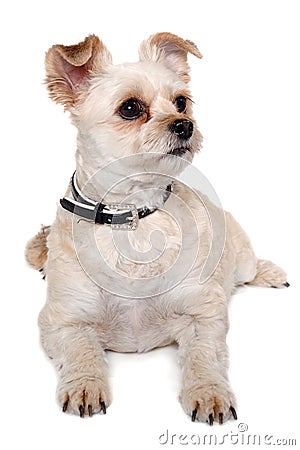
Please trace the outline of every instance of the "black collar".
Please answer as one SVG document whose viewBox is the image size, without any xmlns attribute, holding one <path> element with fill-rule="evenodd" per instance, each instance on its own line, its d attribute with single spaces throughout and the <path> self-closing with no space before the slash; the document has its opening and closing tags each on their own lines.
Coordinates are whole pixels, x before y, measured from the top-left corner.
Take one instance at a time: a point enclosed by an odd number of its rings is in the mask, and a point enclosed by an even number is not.
<svg viewBox="0 0 300 450">
<path fill-rule="evenodd" d="M 155 212 L 157 208 L 153 208 L 151 209 L 145 206 L 141 208 L 137 208 L 134 204 L 104 204 L 90 199 L 81 192 L 76 182 L 76 172 L 74 172 L 70 182 L 72 192 L 74 199 L 65 197 L 59 201 L 62 207 L 70 212 L 99 224 L 109 224 L 113 229 L 134 230 L 137 228 L 139 219 L 143 218 Z M 164 202 L 167 201 L 172 190 L 172 184 L 169 184 L 166 188 Z"/>
</svg>

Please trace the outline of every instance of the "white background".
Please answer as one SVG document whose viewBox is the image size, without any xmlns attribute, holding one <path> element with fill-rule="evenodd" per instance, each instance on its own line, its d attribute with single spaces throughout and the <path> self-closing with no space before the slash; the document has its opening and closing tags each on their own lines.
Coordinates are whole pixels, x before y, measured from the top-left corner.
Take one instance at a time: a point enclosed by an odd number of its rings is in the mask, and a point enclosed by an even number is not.
<svg viewBox="0 0 300 450">
<path fill-rule="evenodd" d="M 299 1 L 285 0 L 130 1 L 26 1 L 1 2 L 1 27 L 1 273 L 1 440 L 6 449 L 56 449 L 111 448 L 134 449 L 182 448 L 178 435 L 215 433 L 219 436 L 239 433 L 237 423 L 248 424 L 248 434 L 272 435 L 276 438 L 299 438 L 299 376 L 298 367 L 299 345 L 299 163 L 300 142 L 299 133 L 300 84 L 299 57 Z M 204 424 L 194 423 L 183 413 L 177 399 L 180 375 L 177 365 L 175 348 L 160 349 L 144 355 L 109 354 L 111 382 L 114 400 L 106 415 L 84 420 L 61 413 L 55 401 L 56 376 L 39 346 L 37 316 L 45 301 L 45 286 L 38 274 L 26 267 L 23 256 L 25 243 L 39 228 L 40 223 L 49 224 L 54 218 L 56 201 L 62 196 L 74 168 L 75 132 L 61 108 L 51 103 L 42 84 L 44 53 L 52 44 L 75 44 L 91 33 L 99 34 L 117 61 L 136 60 L 139 42 L 156 31 L 169 31 L 196 42 L 204 57 L 199 61 L 191 57 L 192 87 L 196 104 L 195 112 L 204 140 L 204 148 L 194 163 L 207 177 L 215 188 L 224 207 L 230 210 L 247 231 L 259 256 L 273 260 L 286 269 L 291 288 L 283 290 L 247 288 L 239 292 L 230 302 L 230 331 L 228 336 L 231 358 L 230 378 L 238 400 L 238 421 L 211 428 Z M 164 445 L 159 444 L 159 438 L 167 430 L 178 437 Z"/>
</svg>

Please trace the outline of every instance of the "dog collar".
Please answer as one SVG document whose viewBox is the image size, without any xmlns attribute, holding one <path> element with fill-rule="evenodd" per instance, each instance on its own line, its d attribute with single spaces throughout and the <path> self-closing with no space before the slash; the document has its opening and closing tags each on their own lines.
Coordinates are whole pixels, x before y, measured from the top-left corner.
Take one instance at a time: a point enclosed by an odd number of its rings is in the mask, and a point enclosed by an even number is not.
<svg viewBox="0 0 300 450">
<path fill-rule="evenodd" d="M 157 210 L 157 208 L 149 208 L 146 206 L 138 208 L 133 204 L 104 204 L 88 198 L 80 191 L 76 181 L 76 171 L 75 171 L 70 181 L 71 188 L 74 199 L 67 197 L 60 199 L 60 203 L 63 208 L 68 211 L 79 216 L 92 221 L 98 224 L 109 224 L 113 229 L 134 230 L 137 228 L 139 219 L 141 219 L 151 214 Z M 172 191 L 172 183 L 166 186 L 164 202 L 166 202 Z"/>
</svg>

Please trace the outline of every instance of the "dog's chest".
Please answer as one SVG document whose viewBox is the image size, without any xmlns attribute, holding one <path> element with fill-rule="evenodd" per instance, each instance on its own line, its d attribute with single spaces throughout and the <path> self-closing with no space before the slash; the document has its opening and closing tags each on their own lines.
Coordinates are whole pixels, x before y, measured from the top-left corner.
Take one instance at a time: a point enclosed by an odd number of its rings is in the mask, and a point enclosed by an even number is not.
<svg viewBox="0 0 300 450">
<path fill-rule="evenodd" d="M 177 196 L 168 200 L 165 210 L 159 210 L 140 220 L 137 229 L 133 231 L 115 230 L 108 225 L 92 226 L 84 221 L 79 221 L 73 229 L 74 243 L 77 255 L 84 270 L 95 283 L 104 290 L 114 295 L 129 298 L 144 298 L 160 294 L 169 290 L 182 281 L 191 271 L 200 266 L 206 259 L 210 246 L 208 219 L 205 209 L 200 207 L 195 208 L 187 207 L 187 202 L 179 201 Z"/>
<path fill-rule="evenodd" d="M 137 230 L 132 231 L 108 230 L 107 227 L 100 229 L 96 236 L 97 246 L 102 256 L 106 266 L 108 266 L 114 271 L 115 275 L 132 278 L 143 279 L 157 276 L 162 274 L 172 266 L 180 254 L 181 248 L 181 232 L 175 220 L 163 212 L 158 211 L 151 216 L 140 220 Z"/>
</svg>

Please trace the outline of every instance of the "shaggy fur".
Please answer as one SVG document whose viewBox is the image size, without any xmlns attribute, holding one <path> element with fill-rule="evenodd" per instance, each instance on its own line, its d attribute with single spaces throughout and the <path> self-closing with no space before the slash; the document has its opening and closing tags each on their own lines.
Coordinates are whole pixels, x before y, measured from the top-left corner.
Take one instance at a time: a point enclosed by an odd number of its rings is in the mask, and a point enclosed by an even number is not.
<svg viewBox="0 0 300 450">
<path fill-rule="evenodd" d="M 70 47 L 54 45 L 46 55 L 46 82 L 52 99 L 65 106 L 78 130 L 76 161 L 77 183 L 86 196 L 104 203 L 132 203 L 138 206 L 158 207 L 157 211 L 141 220 L 136 231 L 114 231 L 108 225 L 97 225 L 81 219 L 58 206 L 57 215 L 51 228 L 45 228 L 27 244 L 27 260 L 36 269 L 44 268 L 48 286 L 47 302 L 40 314 L 39 321 L 42 345 L 59 373 L 58 400 L 63 410 L 83 416 L 106 410 L 111 400 L 105 356 L 105 349 L 123 352 L 143 352 L 173 343 L 178 343 L 179 362 L 182 368 L 182 385 L 179 399 L 184 409 L 194 419 L 220 423 L 235 415 L 236 402 L 227 377 L 228 361 L 226 339 L 228 328 L 227 302 L 236 286 L 246 283 L 261 286 L 282 287 L 287 284 L 285 273 L 271 262 L 258 260 L 244 231 L 229 213 L 223 213 L 205 197 L 175 179 L 201 146 L 201 135 L 192 116 L 192 103 L 188 85 L 189 78 L 188 53 L 201 57 L 196 45 L 169 33 L 159 33 L 140 44 L 140 62 L 113 65 L 109 51 L 96 36 L 90 36 L 82 43 Z M 131 97 L 144 104 L 143 112 L 133 120 L 127 120 L 120 116 L 120 107 Z M 192 135 L 184 141 L 171 130 L 173 122 L 179 119 L 189 120 L 193 126 Z M 201 279 L 214 243 L 218 242 L 214 263 L 205 279 Z M 187 106 L 182 112 L 175 103 L 179 95 L 187 98 Z M 164 205 L 165 187 L 173 181 L 173 192 Z M 171 152 L 185 146 L 180 158 L 172 156 Z M 224 239 L 217 240 L 224 228 Z M 72 196 L 69 186 L 65 196 Z M 212 231 L 212 223 L 216 224 L 216 233 Z"/>
<path fill-rule="evenodd" d="M 47 256 L 48 252 L 47 243 L 47 238 L 49 234 L 51 226 L 42 226 L 40 232 L 38 232 L 36 236 L 28 242 L 26 247 L 25 254 L 26 259 L 28 264 L 33 268 L 42 272 L 46 264 Z"/>
</svg>

